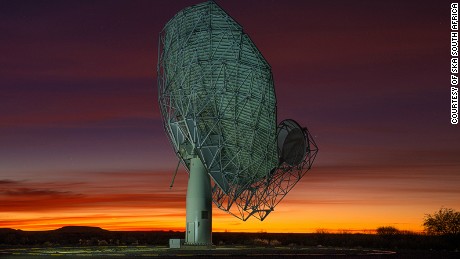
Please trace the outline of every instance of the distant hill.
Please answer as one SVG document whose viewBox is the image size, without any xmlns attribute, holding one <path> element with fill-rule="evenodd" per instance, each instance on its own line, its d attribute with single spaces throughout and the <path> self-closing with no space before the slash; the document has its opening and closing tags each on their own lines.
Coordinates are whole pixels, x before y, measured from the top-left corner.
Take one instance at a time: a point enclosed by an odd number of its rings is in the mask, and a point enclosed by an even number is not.
<svg viewBox="0 0 460 259">
<path fill-rule="evenodd" d="M 10 228 L 0 228 L 0 234 L 5 234 L 9 233 L 22 232 L 22 230 L 18 230 Z"/>
<path fill-rule="evenodd" d="M 99 227 L 79 226 L 65 226 L 55 230 L 41 231 L 25 231 L 8 228 L 0 228 L 0 246 L 5 245 L 22 245 L 29 246 L 33 245 L 56 246 L 76 245 L 80 246 L 115 245 L 137 245 L 141 244 L 145 245 L 149 244 L 156 245 L 167 245 L 170 238 L 181 238 L 185 235 L 184 232 L 162 231 L 111 231 L 103 229 Z"/>
<path fill-rule="evenodd" d="M 88 234 L 86 233 L 93 234 L 101 234 L 110 232 L 110 231 L 103 229 L 99 227 L 81 226 L 65 226 L 58 229 L 45 231 L 24 231 L 19 229 L 5 228 L 0 228 L 0 234 L 12 234 L 16 233 L 41 232 L 56 233 L 67 234 L 71 233 Z"/>
<path fill-rule="evenodd" d="M 106 230 L 105 230 L 99 227 L 81 226 L 65 226 L 55 230 L 54 231 L 61 233 L 105 233 L 110 231 Z"/>
</svg>

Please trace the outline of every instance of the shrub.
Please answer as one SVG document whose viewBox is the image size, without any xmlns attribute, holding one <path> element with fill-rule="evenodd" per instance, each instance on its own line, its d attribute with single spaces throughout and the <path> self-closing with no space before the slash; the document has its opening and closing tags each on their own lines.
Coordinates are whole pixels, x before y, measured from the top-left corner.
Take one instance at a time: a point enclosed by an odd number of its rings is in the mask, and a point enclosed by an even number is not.
<svg viewBox="0 0 460 259">
<path fill-rule="evenodd" d="M 424 219 L 424 223 L 423 225 L 427 234 L 434 235 L 460 235 L 460 213 L 450 208 L 441 208 L 440 210 L 432 214 L 426 214 Z"/>
<path fill-rule="evenodd" d="M 377 234 L 383 236 L 391 236 L 395 235 L 400 234 L 400 231 L 396 228 L 392 226 L 383 226 L 376 229 Z"/>
</svg>

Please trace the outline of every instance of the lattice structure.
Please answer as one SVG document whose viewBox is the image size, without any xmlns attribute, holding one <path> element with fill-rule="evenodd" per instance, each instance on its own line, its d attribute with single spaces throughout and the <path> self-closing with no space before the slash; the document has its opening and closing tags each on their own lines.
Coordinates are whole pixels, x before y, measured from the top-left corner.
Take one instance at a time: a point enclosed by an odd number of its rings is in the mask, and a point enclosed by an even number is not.
<svg viewBox="0 0 460 259">
<path fill-rule="evenodd" d="M 175 15 L 165 26 L 160 35 L 159 48 L 158 77 L 159 101 L 165 129 L 176 154 L 186 168 L 190 169 L 190 159 L 196 155 L 201 159 L 212 179 L 212 191 L 213 201 L 219 208 L 245 220 L 251 215 L 263 220 L 274 207 L 292 188 L 311 166 L 316 153 L 310 151 L 303 162 L 294 167 L 279 163 L 277 147 L 276 104 L 271 68 L 249 37 L 238 24 L 213 1 L 203 3 L 186 8 Z M 306 132 L 313 145 L 311 136 Z"/>
</svg>

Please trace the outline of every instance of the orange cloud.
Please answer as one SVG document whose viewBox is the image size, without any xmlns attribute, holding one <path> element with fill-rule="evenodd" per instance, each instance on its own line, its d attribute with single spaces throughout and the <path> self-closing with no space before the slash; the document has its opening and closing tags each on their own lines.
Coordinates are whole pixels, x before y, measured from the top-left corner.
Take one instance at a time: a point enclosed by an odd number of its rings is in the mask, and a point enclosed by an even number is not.
<svg viewBox="0 0 460 259">
<path fill-rule="evenodd" d="M 20 184 L 16 184 L 16 186 L 0 191 L 0 204 L 1 212 L 38 211 L 52 211 L 73 210 L 79 208 L 83 208 L 89 211 L 93 208 L 108 208 L 122 208 L 126 209 L 139 207 L 144 208 L 154 204 L 156 209 L 163 208 L 168 208 L 172 209 L 185 207 L 184 194 L 170 193 L 130 193 L 125 190 L 115 193 L 96 193 L 86 194 L 67 191 L 43 188 L 36 188 L 17 186 Z"/>
<path fill-rule="evenodd" d="M 314 232 L 318 229 L 357 231 L 369 231 L 383 225 L 392 225 L 402 229 L 421 231 L 423 215 L 436 210 L 442 205 L 460 209 L 458 198 L 460 194 L 456 184 L 455 166 L 437 168 L 437 174 L 432 174 L 433 167 L 401 167 L 383 166 L 379 167 L 355 166 L 344 167 L 336 166 L 319 166 L 307 174 L 263 222 L 253 219 L 243 222 L 214 207 L 213 214 L 213 231 L 222 231 Z M 183 231 L 184 227 L 187 174 L 181 169 L 176 178 L 176 185 L 171 191 L 168 187 L 173 173 L 169 171 L 80 172 L 74 174 L 87 182 L 35 182 L 5 179 L 0 180 L 0 225 L 4 227 L 22 228 L 30 230 L 51 229 L 67 225 L 84 225 L 97 226 L 112 230 L 179 230 Z M 441 185 L 435 183 L 440 181 L 449 181 Z M 439 199 L 445 203 L 439 205 Z"/>
</svg>

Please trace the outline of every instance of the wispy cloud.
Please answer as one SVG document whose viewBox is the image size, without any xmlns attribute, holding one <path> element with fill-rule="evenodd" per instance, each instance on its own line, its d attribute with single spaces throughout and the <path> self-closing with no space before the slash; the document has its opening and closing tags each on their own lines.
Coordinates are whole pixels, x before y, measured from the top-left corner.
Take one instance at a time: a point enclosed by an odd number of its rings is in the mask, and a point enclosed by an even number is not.
<svg viewBox="0 0 460 259">
<path fill-rule="evenodd" d="M 18 181 L 9 180 L 5 179 L 1 180 L 0 181 L 0 185 L 13 185 L 18 183 Z"/>
<path fill-rule="evenodd" d="M 0 104 L 2 119 L 0 127 L 35 126 L 57 126 L 76 125 L 117 120 L 142 119 L 149 118 L 149 122 L 159 117 L 159 108 L 156 104 L 156 92 L 153 88 L 154 79 L 134 80 L 112 80 L 108 79 L 102 80 L 75 80 L 75 82 L 68 82 L 60 80 L 52 80 L 48 79 L 41 82 L 24 82 L 19 84 L 13 81 L 1 83 L 8 85 L 13 88 L 7 94 L 7 99 Z M 39 89 L 35 88 L 37 83 L 43 86 Z"/>
<path fill-rule="evenodd" d="M 81 209 L 105 208 L 109 209 L 114 208 L 151 208 L 154 203 L 156 209 L 168 208 L 173 209 L 185 207 L 185 189 L 179 186 L 172 190 L 169 189 L 168 181 L 171 176 L 167 173 L 163 172 L 132 171 L 134 172 L 96 172 L 78 173 L 79 176 L 88 176 L 88 181 L 84 182 L 77 181 L 45 182 L 18 181 L 6 179 L 0 180 L 0 212 L 7 212 L 20 211 L 24 212 L 43 211 L 61 211 Z M 183 185 L 184 177 L 179 176 L 178 181 L 179 185 Z"/>
</svg>

